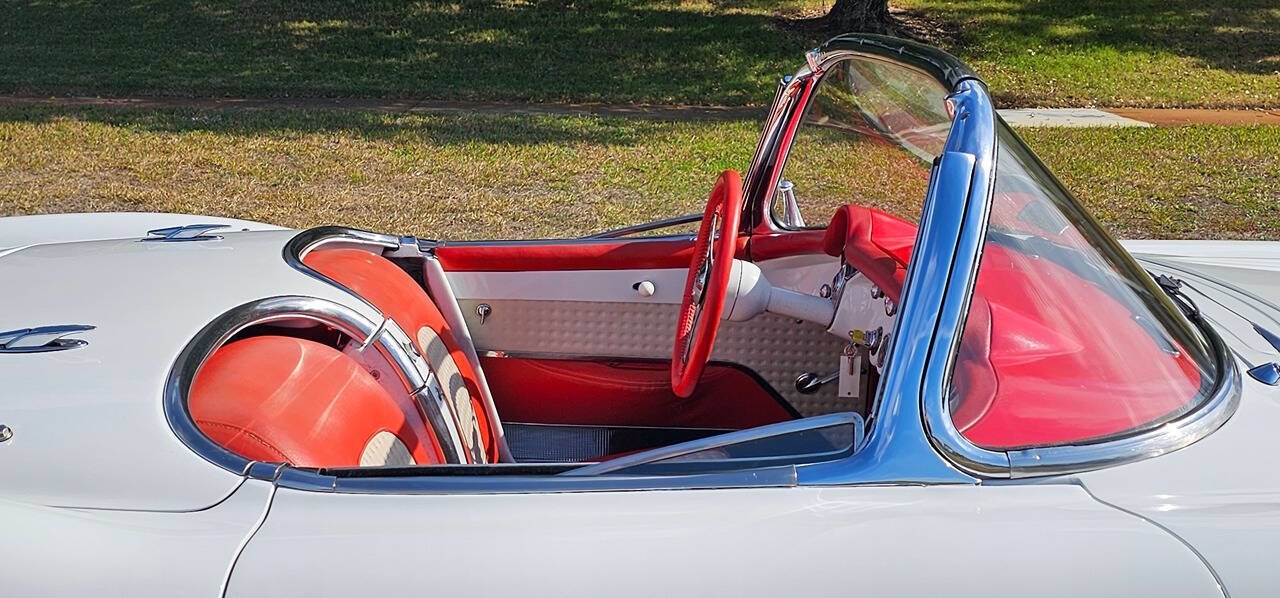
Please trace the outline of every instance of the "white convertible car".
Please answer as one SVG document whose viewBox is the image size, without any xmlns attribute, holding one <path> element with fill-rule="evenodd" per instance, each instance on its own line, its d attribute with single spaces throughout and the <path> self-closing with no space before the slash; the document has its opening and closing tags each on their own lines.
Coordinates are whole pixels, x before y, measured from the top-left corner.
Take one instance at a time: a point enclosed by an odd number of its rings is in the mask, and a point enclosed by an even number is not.
<svg viewBox="0 0 1280 598">
<path fill-rule="evenodd" d="M 781 81 L 745 179 L 728 170 L 715 181 L 705 212 L 574 239 L 511 241 L 432 240 L 330 227 L 299 231 L 236 220 L 161 214 L 54 215 L 0 219 L 0 590 L 3 596 L 385 596 L 405 594 L 507 596 L 1275 596 L 1280 588 L 1280 470 L 1267 451 L 1280 431 L 1280 244 L 1259 242 L 1116 242 L 1079 206 L 995 112 L 983 84 L 965 65 L 932 48 L 879 36 L 843 36 L 808 54 L 806 67 Z"/>
</svg>

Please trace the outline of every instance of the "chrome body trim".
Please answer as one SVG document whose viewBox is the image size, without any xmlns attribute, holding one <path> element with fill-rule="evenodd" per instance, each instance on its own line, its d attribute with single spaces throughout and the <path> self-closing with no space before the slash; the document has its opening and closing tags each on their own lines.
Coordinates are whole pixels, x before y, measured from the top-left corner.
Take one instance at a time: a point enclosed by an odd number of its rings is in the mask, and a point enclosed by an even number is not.
<svg viewBox="0 0 1280 598">
<path fill-rule="evenodd" d="M 856 450 L 863 440 L 863 418 L 855 412 L 843 412 L 788 421 L 736 431 L 640 452 L 565 472 L 560 476 L 582 476 L 601 475 L 644 464 L 671 459 L 716 448 L 800 432 L 851 424 L 855 429 L 852 447 Z"/>
<path fill-rule="evenodd" d="M 739 488 L 790 487 L 796 486 L 796 469 L 792 466 L 771 467 L 727 472 L 675 475 L 564 476 L 558 475 L 471 475 L 356 477 L 334 477 L 311 474 L 317 479 L 333 479 L 333 492 L 363 494 L 504 494 L 606 492 L 656 490 L 720 489 Z M 279 485 L 296 489 L 295 481 L 282 476 Z M 502 465 L 489 466 L 501 470 Z M 294 470 L 286 474 L 304 473 Z M 311 490 L 315 488 L 302 487 L 298 489 Z"/>
<path fill-rule="evenodd" d="M 593 239 L 614 239 L 638 233 L 651 231 L 701 221 L 703 213 L 692 213 L 684 215 L 637 224 L 613 229 L 585 236 L 579 238 L 584 240 Z"/>
<path fill-rule="evenodd" d="M 1271 386 L 1275 386 L 1280 385 L 1280 364 L 1273 362 L 1269 362 L 1250 368 L 1248 371 L 1249 375 L 1256 380 L 1264 384 Z"/>
<path fill-rule="evenodd" d="M 87 340 L 64 338 L 75 333 L 93 330 L 96 326 L 86 325 L 55 325 L 0 332 L 0 354 L 19 354 L 52 352 L 73 349 L 87 345 Z"/>
<path fill-rule="evenodd" d="M 420 356 L 414 357 L 404 347 L 413 345 L 393 322 L 374 322 L 348 307 L 323 299 L 299 296 L 281 296 L 245 303 L 217 317 L 196 334 L 179 355 L 169 374 L 164 390 L 164 412 L 171 428 L 181 441 L 206 460 L 235 473 L 265 479 L 277 477 L 278 463 L 265 467 L 230 451 L 205 436 L 192 421 L 188 406 L 189 391 L 196 374 L 212 353 L 235 335 L 249 326 L 287 319 L 308 319 L 331 326 L 359 342 L 375 337 L 372 345 L 378 347 L 398 369 L 411 388 L 421 390 L 430 388 L 435 381 Z M 446 461 L 459 464 L 463 455 L 452 411 L 432 414 L 432 409 L 424 409 L 424 415 L 440 439 Z"/>
<path fill-rule="evenodd" d="M 173 242 L 206 241 L 221 240 L 222 236 L 207 234 L 211 231 L 231 227 L 227 224 L 214 224 L 196 224 L 161 228 L 147 231 L 147 236 L 139 240 L 146 242 Z"/>
</svg>

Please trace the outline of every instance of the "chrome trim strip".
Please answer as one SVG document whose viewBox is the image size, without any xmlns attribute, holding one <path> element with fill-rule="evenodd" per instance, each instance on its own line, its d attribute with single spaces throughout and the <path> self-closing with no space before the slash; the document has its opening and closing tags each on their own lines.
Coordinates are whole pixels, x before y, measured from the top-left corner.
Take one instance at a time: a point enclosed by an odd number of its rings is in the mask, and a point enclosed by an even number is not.
<svg viewBox="0 0 1280 598">
<path fill-rule="evenodd" d="M 968 312 L 986 237 L 988 214 L 993 196 L 997 142 L 994 106 L 982 86 L 973 80 L 961 81 L 949 99 L 956 108 L 952 134 L 948 141 L 948 151 L 942 159 L 943 168 L 956 152 L 973 157 L 972 180 L 966 189 L 953 188 L 940 194 L 929 213 L 929 219 L 946 228 L 953 245 L 953 255 L 942 275 L 945 290 L 938 311 L 935 331 L 925 346 L 929 347 L 920 390 L 926 431 L 933 445 L 950 461 L 964 471 L 982 476 L 1007 477 L 1010 465 L 1008 456 L 1002 452 L 982 449 L 969 443 L 956 428 L 947 409 L 946 393 L 954 360 Z"/>
<path fill-rule="evenodd" d="M 588 476 L 601 475 L 643 464 L 666 460 L 711 449 L 789 434 L 844 425 L 854 425 L 855 429 L 853 445 L 855 449 L 861 444 L 864 424 L 862 417 L 853 411 L 832 414 L 782 422 L 718 435 L 664 447 L 657 448 L 564 472 L 559 476 Z"/>
<path fill-rule="evenodd" d="M 558 475 L 402 476 L 348 478 L 338 477 L 333 491 L 343 493 L 366 494 L 512 494 L 663 490 L 715 489 L 777 487 L 792 487 L 796 485 L 796 469 L 790 465 L 719 473 L 676 475 L 635 475 L 564 477 Z M 292 488 L 294 483 L 282 477 L 279 485 Z M 316 479 L 325 477 L 312 474 Z"/>
<path fill-rule="evenodd" d="M 250 302 L 236 307 L 217 317 L 196 334 L 179 355 L 167 378 L 164 394 L 164 412 L 171 428 L 181 441 L 202 457 L 214 464 L 240 475 L 249 475 L 257 463 L 231 452 L 204 435 L 192 421 L 187 402 L 191 385 L 198 371 L 213 352 L 236 334 L 250 326 L 286 319 L 304 318 L 330 325 L 360 342 L 382 329 L 376 338 L 376 343 L 399 369 L 412 388 L 424 389 L 434 380 L 428 379 L 429 369 L 421 370 L 421 356 L 416 359 L 404 350 L 409 338 L 393 324 L 385 328 L 348 307 L 323 299 L 299 296 L 280 296 Z M 450 421 L 441 414 L 434 417 L 424 413 L 440 438 L 451 440 L 441 444 L 447 462 L 458 463 L 466 452 L 461 450 L 455 423 L 452 432 L 448 429 Z"/>
<path fill-rule="evenodd" d="M 1165 454 L 1188 446 L 1217 430 L 1229 420 L 1239 406 L 1242 384 L 1240 369 L 1219 335 L 1205 321 L 1195 321 L 1207 338 L 1218 362 L 1219 372 L 1219 384 L 1213 395 L 1196 409 L 1174 420 L 1152 429 L 1131 436 L 1099 443 L 1008 451 L 1010 463 L 1009 477 L 1016 478 L 1069 474 L 1118 465 Z"/>
<path fill-rule="evenodd" d="M 87 345 L 87 341 L 79 339 L 68 339 L 63 337 L 76 333 L 93 330 L 96 326 L 86 325 L 53 325 L 0 332 L 0 354 L 25 354 L 61 351 L 78 348 Z"/>
<path fill-rule="evenodd" d="M 613 229 L 581 237 L 582 240 L 601 239 L 613 239 L 637 233 L 646 232 L 701 221 L 703 213 L 692 213 L 679 216 L 642 223 Z"/>
<path fill-rule="evenodd" d="M 190 225 L 177 226 L 155 229 L 147 231 L 147 236 L 139 240 L 145 242 L 174 242 L 207 241 L 221 240 L 223 236 L 206 234 L 211 231 L 232 227 L 227 224 L 192 224 Z"/>
</svg>

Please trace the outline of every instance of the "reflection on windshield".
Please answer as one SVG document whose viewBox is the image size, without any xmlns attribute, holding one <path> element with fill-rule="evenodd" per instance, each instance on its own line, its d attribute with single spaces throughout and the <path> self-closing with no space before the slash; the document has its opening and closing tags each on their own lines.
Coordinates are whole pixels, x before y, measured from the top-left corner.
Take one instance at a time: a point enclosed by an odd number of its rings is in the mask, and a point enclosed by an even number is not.
<svg viewBox="0 0 1280 598">
<path fill-rule="evenodd" d="M 1215 376 L 1207 345 L 1142 269 L 1062 188 L 1017 136 L 1001 122 L 995 193 L 976 288 L 956 359 L 949 402 L 954 424 L 969 441 L 987 448 L 1006 449 L 1088 442 L 1144 430 L 1188 411 L 1207 398 Z"/>
<path fill-rule="evenodd" d="M 952 124 L 946 109 L 947 89 L 930 76 L 904 66 L 869 57 L 854 57 L 834 65 L 824 74 L 810 102 L 787 159 L 785 176 L 793 183 L 803 221 L 814 228 L 824 227 L 838 207 L 851 203 L 870 207 L 916 221 L 927 189 L 932 159 L 941 152 Z M 774 204 L 774 213 L 781 222 L 782 207 Z"/>
</svg>

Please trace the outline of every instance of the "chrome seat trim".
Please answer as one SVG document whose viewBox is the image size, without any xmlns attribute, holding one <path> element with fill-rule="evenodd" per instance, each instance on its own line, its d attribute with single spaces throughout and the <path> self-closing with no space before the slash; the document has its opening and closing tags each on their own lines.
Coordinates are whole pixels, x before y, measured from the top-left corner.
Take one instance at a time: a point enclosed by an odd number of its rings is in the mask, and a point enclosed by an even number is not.
<svg viewBox="0 0 1280 598">
<path fill-rule="evenodd" d="M 331 326 L 361 343 L 374 339 L 368 344 L 381 350 L 400 372 L 409 388 L 428 393 L 434 384 L 437 397 L 443 394 L 423 359 L 404 348 L 412 345 L 408 337 L 392 322 L 374 322 L 350 308 L 328 300 L 302 296 L 279 296 L 254 301 L 238 306 L 217 317 L 196 334 L 179 355 L 169 374 L 164 390 L 164 411 L 170 427 L 182 442 L 206 460 L 237 474 L 249 475 L 255 462 L 229 451 L 203 434 L 191 418 L 188 401 L 191 386 L 197 373 L 214 351 L 249 326 L 288 319 L 308 319 Z M 452 412 L 441 411 L 434 402 L 418 402 L 424 408 L 422 413 L 438 437 L 446 463 L 461 463 L 465 455 Z"/>
</svg>

